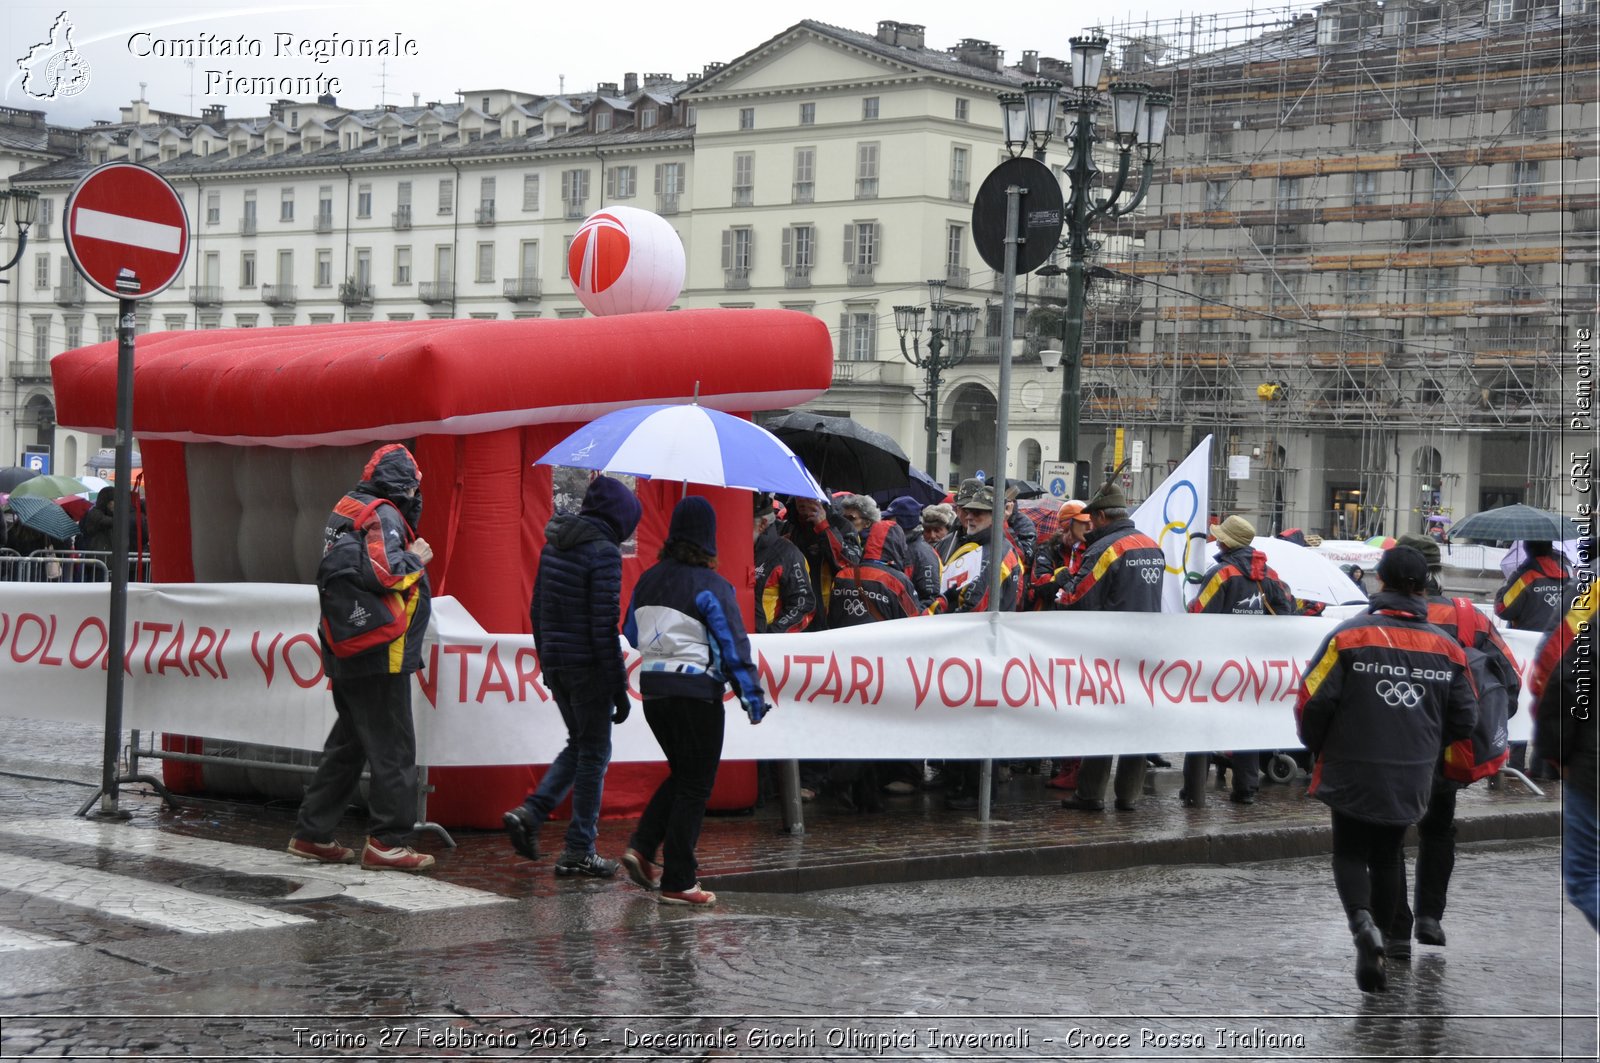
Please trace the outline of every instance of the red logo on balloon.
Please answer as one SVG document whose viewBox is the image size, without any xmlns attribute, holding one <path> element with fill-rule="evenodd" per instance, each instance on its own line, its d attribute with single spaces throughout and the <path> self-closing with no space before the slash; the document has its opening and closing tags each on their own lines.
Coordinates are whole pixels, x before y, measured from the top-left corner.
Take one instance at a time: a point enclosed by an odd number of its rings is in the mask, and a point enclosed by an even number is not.
<svg viewBox="0 0 1600 1063">
<path fill-rule="evenodd" d="M 577 233 L 569 249 L 569 275 L 576 279 L 579 289 L 599 293 L 611 287 L 623 273 L 630 255 L 630 239 L 624 224 L 616 217 L 607 213 L 597 213 L 590 218 Z"/>
</svg>

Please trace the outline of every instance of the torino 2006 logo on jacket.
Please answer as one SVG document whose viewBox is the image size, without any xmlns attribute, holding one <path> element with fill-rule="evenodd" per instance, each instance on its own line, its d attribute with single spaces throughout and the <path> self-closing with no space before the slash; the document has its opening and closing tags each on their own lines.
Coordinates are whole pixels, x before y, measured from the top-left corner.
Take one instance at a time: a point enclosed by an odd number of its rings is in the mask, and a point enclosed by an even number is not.
<svg viewBox="0 0 1600 1063">
<path fill-rule="evenodd" d="M 1380 676 L 1374 688 L 1375 693 L 1387 705 L 1394 708 L 1414 709 L 1422 704 L 1426 695 L 1425 682 L 1449 683 L 1453 675 L 1449 670 L 1370 662 L 1354 661 L 1351 667 L 1357 673 Z"/>
</svg>

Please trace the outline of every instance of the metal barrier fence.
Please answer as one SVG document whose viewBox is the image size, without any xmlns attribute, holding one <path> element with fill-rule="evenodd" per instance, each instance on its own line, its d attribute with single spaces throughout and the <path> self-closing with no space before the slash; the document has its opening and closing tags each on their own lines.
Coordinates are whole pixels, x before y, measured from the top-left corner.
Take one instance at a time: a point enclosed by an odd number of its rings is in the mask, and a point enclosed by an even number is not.
<svg viewBox="0 0 1600 1063">
<path fill-rule="evenodd" d="M 15 582 L 109 582 L 113 554 L 108 551 L 68 551 L 40 550 L 23 557 L 11 549 L 0 549 L 0 581 Z M 129 578 L 131 582 L 149 582 L 151 578 L 151 556 L 146 553 L 129 556 Z"/>
</svg>

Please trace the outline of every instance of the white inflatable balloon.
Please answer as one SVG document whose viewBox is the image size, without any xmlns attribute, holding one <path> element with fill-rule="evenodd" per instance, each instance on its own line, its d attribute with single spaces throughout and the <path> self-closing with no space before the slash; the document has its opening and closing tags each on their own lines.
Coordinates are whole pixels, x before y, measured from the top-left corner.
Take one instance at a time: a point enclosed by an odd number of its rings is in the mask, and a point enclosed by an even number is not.
<svg viewBox="0 0 1600 1063">
<path fill-rule="evenodd" d="M 607 206 L 589 216 L 575 236 L 568 251 L 568 274 L 578 299 L 595 316 L 664 310 L 679 297 L 685 278 L 685 253 L 680 238 L 668 222 L 652 212 L 627 206 Z"/>
</svg>

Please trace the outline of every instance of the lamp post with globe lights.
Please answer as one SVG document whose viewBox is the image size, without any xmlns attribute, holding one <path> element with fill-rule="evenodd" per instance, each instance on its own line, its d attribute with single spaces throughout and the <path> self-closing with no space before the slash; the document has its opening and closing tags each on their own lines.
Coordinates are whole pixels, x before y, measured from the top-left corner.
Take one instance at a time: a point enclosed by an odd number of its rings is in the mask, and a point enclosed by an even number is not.
<svg viewBox="0 0 1600 1063">
<path fill-rule="evenodd" d="M 929 292 L 928 306 L 896 305 L 894 311 L 902 356 L 925 374 L 927 391 L 925 421 L 926 435 L 926 454 L 924 471 L 938 479 L 937 463 L 939 414 L 939 391 L 941 374 L 963 362 L 970 351 L 978 310 L 976 306 L 946 303 L 943 299 L 945 280 L 931 279 L 926 282 Z M 925 315 L 931 315 L 925 352 L 921 346 L 921 334 Z"/>
</svg>

